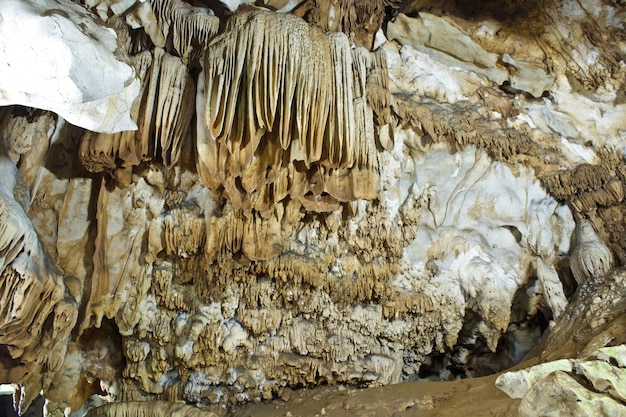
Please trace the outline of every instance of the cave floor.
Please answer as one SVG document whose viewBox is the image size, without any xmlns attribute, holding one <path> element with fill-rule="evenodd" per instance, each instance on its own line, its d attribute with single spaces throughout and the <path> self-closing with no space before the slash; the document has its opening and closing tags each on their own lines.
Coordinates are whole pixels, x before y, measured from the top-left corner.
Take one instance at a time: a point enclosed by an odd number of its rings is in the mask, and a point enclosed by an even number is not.
<svg viewBox="0 0 626 417">
<path fill-rule="evenodd" d="M 503 392 L 496 388 L 495 381 L 498 375 L 492 375 L 485 377 L 444 382 L 411 382 L 373 388 L 359 389 L 341 386 L 335 387 L 323 387 L 294 391 L 287 401 L 279 400 L 264 404 L 252 404 L 244 407 L 233 413 L 233 417 L 298 416 L 331 416 L 335 417 L 364 416 L 400 416 L 441 417 L 467 415 L 496 416 L 518 416 L 517 408 L 520 400 L 511 399 Z"/>
</svg>

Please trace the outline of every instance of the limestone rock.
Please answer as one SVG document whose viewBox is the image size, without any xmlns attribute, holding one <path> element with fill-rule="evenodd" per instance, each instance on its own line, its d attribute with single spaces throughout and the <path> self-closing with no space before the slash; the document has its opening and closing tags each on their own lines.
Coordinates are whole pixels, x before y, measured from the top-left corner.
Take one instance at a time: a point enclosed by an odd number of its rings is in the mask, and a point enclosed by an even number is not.
<svg viewBox="0 0 626 417">
<path fill-rule="evenodd" d="M 620 363 L 616 364 L 612 355 L 622 355 L 625 348 L 624 344 L 613 348 L 602 348 L 596 354 L 597 360 L 580 361 L 572 360 L 563 360 L 545 363 L 525 370 L 502 374 L 496 381 L 496 385 L 511 397 L 523 399 L 519 406 L 519 416 L 546 416 L 558 411 L 561 414 L 586 416 L 605 415 L 619 415 L 626 411 L 625 391 L 623 385 L 625 372 Z"/>
<path fill-rule="evenodd" d="M 499 58 L 496 54 L 487 52 L 481 45 L 472 40 L 470 36 L 460 28 L 450 19 L 423 12 L 420 13 L 418 18 L 410 18 L 403 14 L 399 14 L 394 21 L 389 23 L 388 32 L 388 39 L 392 40 L 397 39 L 403 44 L 407 44 L 419 51 L 434 55 L 436 60 L 450 66 L 458 66 L 487 77 L 498 85 L 507 79 L 507 72 L 496 64 Z"/>
<path fill-rule="evenodd" d="M 1 86 L 0 105 L 19 104 L 54 111 L 72 123 L 94 131 L 111 132 L 136 129 L 136 125 L 130 117 L 130 108 L 139 91 L 139 84 L 132 67 L 115 56 L 118 45 L 115 34 L 100 25 L 81 6 L 67 2 L 61 4 L 55 0 L 37 1 L 19 1 L 5 0 L 1 11 L 0 42 L 3 52 L 0 73 Z"/>
<path fill-rule="evenodd" d="M 575 231 L 575 244 L 571 254 L 570 265 L 574 276 L 579 285 L 585 283 L 591 279 L 601 277 L 611 270 L 613 266 L 613 256 L 608 248 L 597 235 L 591 223 L 585 219 L 580 219 L 577 223 Z"/>
<path fill-rule="evenodd" d="M 494 410 L 505 415 L 515 408 L 504 394 L 494 394 L 493 377 L 474 381 L 466 378 L 497 373 L 532 355 L 522 368 L 566 358 L 570 367 L 546 376 L 561 404 L 577 400 L 595 408 L 599 391 L 608 406 L 623 402 L 621 352 L 602 352 L 613 359 L 601 363 L 593 353 L 610 343 L 623 344 L 624 276 L 618 268 L 606 280 L 592 279 L 576 289 L 567 260 L 576 274 L 626 262 L 624 126 L 623 6 L 597 0 L 525 3 L 308 1 L 288 14 L 267 10 L 292 7 L 297 2 L 239 2 L 99 0 L 50 0 L 27 14 L 35 21 L 69 23 L 95 37 L 75 45 L 72 54 L 90 59 L 73 61 L 81 77 L 57 71 L 54 78 L 115 94 L 103 100 L 115 108 L 119 92 L 100 75 L 120 73 L 119 83 L 139 92 L 113 113 L 133 116 L 138 128 L 114 122 L 106 129 L 74 121 L 65 114 L 17 106 L 0 109 L 1 168 L 0 201 L 0 354 L 0 382 L 16 383 L 23 393 L 22 407 L 43 390 L 51 414 L 63 415 L 66 407 L 99 415 L 227 413 L 249 403 L 285 399 L 294 408 L 299 387 L 385 387 L 381 392 L 401 394 L 411 381 L 464 379 L 463 384 L 444 383 L 440 396 L 404 398 L 384 409 L 390 416 L 419 405 L 419 413 L 440 412 L 440 405 L 464 390 L 449 388 L 491 382 L 485 393 L 509 405 Z M 568 256 L 575 218 L 594 219 L 593 248 L 603 247 L 603 255 Z M 540 403 L 543 379 L 527 383 L 525 411 Z M 326 414 L 356 410 L 382 415 L 349 399 Z M 67 41 L 71 31 L 44 30 L 46 43 Z M 26 6 L 7 0 L 1 17 L 24 11 Z M 31 85 L 15 74 L 4 82 L 15 88 Z M 96 58 L 101 50 L 130 64 Z"/>
</svg>

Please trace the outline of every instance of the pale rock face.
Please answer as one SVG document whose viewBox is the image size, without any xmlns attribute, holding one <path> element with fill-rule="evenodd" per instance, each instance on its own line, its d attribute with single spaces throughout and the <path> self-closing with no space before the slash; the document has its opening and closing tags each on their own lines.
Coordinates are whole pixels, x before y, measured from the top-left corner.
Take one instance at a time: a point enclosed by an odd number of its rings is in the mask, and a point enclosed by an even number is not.
<svg viewBox="0 0 626 417">
<path fill-rule="evenodd" d="M 448 18 L 436 16 L 429 13 L 421 12 L 418 18 L 410 18 L 401 13 L 389 26 L 387 33 L 389 40 L 396 40 L 405 45 L 410 45 L 421 52 L 425 52 L 433 56 L 435 60 L 442 63 L 448 67 L 458 67 L 488 78 L 497 84 L 502 84 L 507 78 L 507 72 L 496 66 L 498 55 L 488 52 L 477 43 L 472 40 L 468 34 L 458 27 Z"/>
<path fill-rule="evenodd" d="M 35 1 L 4 0 L 0 14 L 0 47 L 3 51 L 0 67 L 0 106 L 17 104 L 54 111 L 72 123 L 94 131 L 110 132 L 135 129 L 136 125 L 130 117 L 130 108 L 139 91 L 139 83 L 131 66 L 117 59 L 115 53 L 118 47 L 117 37 L 114 31 L 101 26 L 78 5 L 66 5 L 61 8 L 55 0 Z"/>
<path fill-rule="evenodd" d="M 269 2 L 262 11 L 225 2 L 234 14 L 176 0 L 24 3 L 6 0 L 0 10 L 0 40 L 8 52 L 0 77 L 6 102 L 53 111 L 15 107 L 1 108 L 0 261 L 0 347 L 13 361 L 0 364 L 0 383 L 19 383 L 24 408 L 42 390 L 51 413 L 92 408 L 97 415 L 198 415 L 197 404 L 208 417 L 228 406 L 289 396 L 291 388 L 330 384 L 376 386 L 416 380 L 480 376 L 515 364 L 530 350 L 551 319 L 556 333 L 581 318 L 567 305 L 574 288 L 568 265 L 579 284 L 626 261 L 623 138 L 624 43 L 618 5 L 602 7 L 596 1 L 538 4 L 542 15 L 527 29 L 512 16 L 484 15 L 443 1 L 427 7 L 419 3 L 305 2 L 290 15 L 266 10 L 292 7 L 294 3 Z M 519 413 L 533 413 L 546 385 L 571 388 L 572 381 L 553 371 L 527 383 Z M 606 371 L 618 375 L 608 391 L 618 390 L 622 371 L 580 361 L 575 364 L 594 385 Z M 35 68 L 38 48 L 58 48 Z M 33 38 L 18 35 L 17 19 L 32 28 Z M 592 298 L 597 279 L 577 292 L 583 293 Z M 577 397 L 594 402 L 585 389 L 576 387 Z M 594 24 L 607 28 L 602 36 L 589 28 Z M 384 9 L 404 11 L 393 18 Z"/>
<path fill-rule="evenodd" d="M 520 417 L 548 415 L 556 409 L 560 414 L 577 415 L 619 415 L 623 413 L 626 401 L 626 392 L 623 383 L 625 377 L 624 360 L 626 353 L 626 344 L 599 349 L 589 360 L 578 360 L 566 359 L 549 362 L 519 371 L 505 373 L 496 379 L 496 386 L 513 398 L 522 399 L 518 409 Z"/>
</svg>

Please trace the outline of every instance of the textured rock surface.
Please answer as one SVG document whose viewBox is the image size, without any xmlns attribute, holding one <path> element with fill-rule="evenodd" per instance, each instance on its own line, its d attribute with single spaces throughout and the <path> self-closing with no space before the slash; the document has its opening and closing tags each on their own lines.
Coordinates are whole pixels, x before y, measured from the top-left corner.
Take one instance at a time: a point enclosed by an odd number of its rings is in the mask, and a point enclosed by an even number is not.
<svg viewBox="0 0 626 417">
<path fill-rule="evenodd" d="M 605 280 L 592 280 L 575 293 L 563 314 L 550 328 L 542 341 L 514 371 L 486 377 L 434 383 L 424 382 L 413 382 L 376 388 L 360 389 L 345 386 L 320 388 L 291 393 L 287 401 L 277 401 L 267 404 L 244 406 L 235 412 L 234 416 L 254 416 L 259 417 L 290 414 L 294 416 L 326 415 L 335 417 L 355 415 L 398 416 L 458 416 L 460 410 L 471 415 L 502 416 L 543 415 L 578 415 L 583 416 L 622 415 L 626 409 L 623 394 L 624 346 L 626 335 L 623 330 L 626 323 L 624 288 L 625 271 L 621 269 L 609 274 Z M 533 383 L 548 375 L 553 375 L 552 380 L 544 385 Z M 590 302 L 588 297 L 592 293 L 598 297 Z M 502 389 L 514 395 L 509 397 Z"/>
<path fill-rule="evenodd" d="M 615 295 L 623 292 L 622 280 L 609 271 L 626 260 L 624 224 L 625 50 L 623 5 L 597 1 L 473 6 L 469 3 L 306 1 L 289 13 L 295 2 L 258 3 L 259 7 L 175 0 L 66 2 L 49 0 L 46 8 L 5 0 L 0 12 L 7 50 L 33 52 L 6 54 L 0 61 L 8 91 L 28 91 L 28 102 L 10 99 L 1 103 L 26 105 L 0 108 L 0 213 L 0 383 L 18 383 L 23 409 L 43 390 L 49 413 L 62 415 L 66 407 L 93 415 L 218 414 L 250 402 L 294 399 L 294 389 L 324 385 L 371 387 L 418 380 L 448 380 L 492 374 L 519 363 L 552 322 L 540 361 L 584 357 L 557 345 L 577 337 L 572 330 L 587 310 L 596 349 L 622 342 L 599 329 L 622 314 L 614 302 L 599 314 L 610 280 Z M 40 69 L 62 93 L 52 96 L 10 69 L 31 67 L 38 56 L 33 38 L 17 36 L 11 25 L 18 15 L 40 28 L 50 42 L 77 45 L 70 72 L 61 71 L 61 53 Z M 519 408 L 496 390 L 492 376 L 487 384 L 468 382 L 500 402 L 496 410 L 528 413 L 545 380 L 529 389 L 527 405 Z M 401 402 L 361 411 L 378 415 L 427 409 L 446 401 L 424 395 L 419 403 Z M 593 401 L 585 385 L 576 388 L 577 397 Z M 70 28 L 57 32 L 47 27 L 51 19 Z M 563 394 L 558 404 L 572 402 Z"/>
<path fill-rule="evenodd" d="M 557 412 L 562 415 L 620 415 L 626 408 L 626 398 L 623 381 L 626 377 L 623 367 L 624 344 L 617 347 L 600 349 L 597 354 L 599 360 L 581 361 L 571 359 L 556 361 L 534 366 L 526 370 L 506 373 L 497 378 L 496 385 L 513 398 L 520 398 L 519 416 L 541 416 L 553 414 Z"/>
<path fill-rule="evenodd" d="M 2 63 L 0 67 L 0 106 L 16 104 L 54 111 L 72 123 L 96 131 L 115 131 L 135 129 L 136 125 L 130 117 L 130 108 L 139 91 L 139 82 L 135 76 L 133 68 L 115 56 L 118 45 L 115 33 L 103 26 L 80 6 L 66 3 L 62 5 L 54 0 L 33 1 L 3 0 L 0 15 L 0 48 L 3 52 Z"/>
<path fill-rule="evenodd" d="M 549 361 L 520 370 L 501 374 L 496 381 L 496 385 L 511 397 L 521 399 L 518 410 L 520 416 L 541 416 L 554 414 L 587 416 L 604 415 L 622 415 L 626 410 L 626 402 L 624 378 L 626 347 L 623 343 L 624 304 L 623 289 L 624 271 L 620 270 L 604 279 L 593 278 L 582 287 L 559 322 L 552 328 L 543 343 L 541 355 L 530 360 L 528 365 L 537 362 Z M 556 359 L 569 356 L 579 359 Z M 588 300 L 590 293 L 594 293 L 592 301 Z M 612 347 L 603 347 L 609 343 Z"/>
<path fill-rule="evenodd" d="M 602 276 L 611 270 L 613 266 L 613 261 L 611 253 L 608 248 L 596 234 L 591 223 L 584 218 L 578 221 L 574 236 L 575 243 L 571 253 L 570 266 L 575 279 L 580 284 L 587 282 L 590 278 Z"/>
</svg>

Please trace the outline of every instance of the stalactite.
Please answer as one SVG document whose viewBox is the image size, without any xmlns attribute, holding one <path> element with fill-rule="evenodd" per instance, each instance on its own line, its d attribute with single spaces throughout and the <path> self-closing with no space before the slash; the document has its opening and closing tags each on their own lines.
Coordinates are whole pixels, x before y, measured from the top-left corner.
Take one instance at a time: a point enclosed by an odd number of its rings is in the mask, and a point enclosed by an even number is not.
<svg viewBox="0 0 626 417">
<path fill-rule="evenodd" d="M 145 161 L 157 161 L 169 167 L 173 166 L 178 161 L 184 141 L 186 141 L 194 106 L 192 98 L 195 87 L 186 65 L 178 58 L 170 55 L 162 49 L 156 47 L 153 52 L 145 52 L 135 56 L 135 64 L 142 83 L 142 90 L 139 103 L 134 105 L 132 112 L 138 123 L 138 131 L 128 131 L 112 134 L 98 133 L 87 131 L 84 136 L 79 151 L 79 157 L 83 165 L 92 172 L 110 172 L 119 184 L 129 185 L 132 168 Z"/>
<path fill-rule="evenodd" d="M 375 35 L 382 25 L 384 18 L 386 5 L 395 10 L 400 6 L 399 2 L 395 0 L 377 0 L 373 1 L 343 0 L 322 1 L 318 0 L 307 0 L 293 12 L 309 22 L 318 26 L 325 31 L 343 32 L 354 37 L 354 43 L 369 50 L 373 47 Z"/>
<path fill-rule="evenodd" d="M 173 50 L 171 53 L 176 53 L 186 61 L 192 59 L 192 53 L 200 54 L 209 44 L 211 40 L 218 32 L 220 19 L 214 15 L 210 9 L 195 8 L 180 0 L 150 0 L 153 9 L 162 34 L 166 42 L 167 47 L 171 43 Z"/>
<path fill-rule="evenodd" d="M 590 221 L 586 219 L 580 219 L 577 223 L 575 231 L 575 241 L 570 260 L 570 264 L 573 275 L 579 285 L 586 283 L 591 279 L 597 279 L 608 273 L 613 267 L 613 258 L 611 253 L 607 246 L 597 235 Z"/>
<path fill-rule="evenodd" d="M 367 104 L 365 88 L 370 60 L 368 52 L 352 52 L 347 37 L 341 34 L 324 35 L 317 29 L 292 16 L 260 12 L 234 15 L 228 22 L 224 33 L 215 38 L 207 52 L 197 102 L 198 124 L 198 169 L 205 183 L 214 190 L 222 189 L 237 210 L 253 208 L 264 214 L 287 195 L 300 199 L 307 210 L 326 211 L 337 207 L 336 202 L 376 198 L 377 165 L 371 110 Z"/>
<path fill-rule="evenodd" d="M 42 245 L 34 228 L 25 211 L 30 198 L 22 198 L 28 195 L 25 183 L 17 168 L 9 158 L 3 144 L 0 144 L 0 172 L 4 180 L 0 187 L 0 344 L 5 346 L 5 350 L 8 355 L 5 359 L 14 363 L 10 369 L 0 369 L 0 379 L 7 382 L 20 384 L 21 395 L 17 402 L 21 410 L 25 410 L 42 389 L 48 389 L 56 373 L 62 365 L 69 335 L 77 320 L 81 286 L 67 285 L 62 272 L 54 263 Z"/>
</svg>

